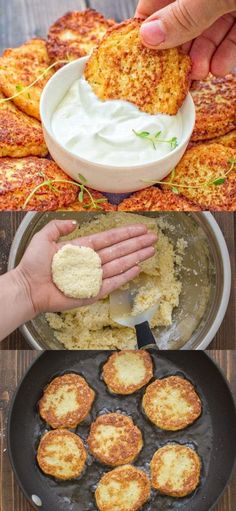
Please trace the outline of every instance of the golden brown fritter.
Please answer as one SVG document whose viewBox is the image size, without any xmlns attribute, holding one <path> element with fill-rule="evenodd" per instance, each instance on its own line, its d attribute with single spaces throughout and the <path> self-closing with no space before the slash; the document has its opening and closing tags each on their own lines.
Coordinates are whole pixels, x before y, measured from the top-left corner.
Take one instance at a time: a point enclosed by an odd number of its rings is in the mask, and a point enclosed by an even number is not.
<svg viewBox="0 0 236 511">
<path fill-rule="evenodd" d="M 114 467 L 132 462 L 138 455 L 143 446 L 142 434 L 138 427 L 133 422 L 132 418 L 119 413 L 109 413 L 98 417 L 97 417 L 96 421 L 92 423 L 88 439 L 88 445 L 91 452 L 96 459 L 103 463 Z"/>
<path fill-rule="evenodd" d="M 223 211 L 236 211 L 236 166 L 232 161 L 236 156 L 235 150 L 229 147 L 226 147 L 220 144 L 211 144 L 205 143 L 199 144 L 187 150 L 187 151 L 171 175 L 164 180 L 163 184 L 171 179 L 175 187 L 188 199 L 196 203 L 204 210 Z M 212 184 L 213 180 L 216 184 Z"/>
<path fill-rule="evenodd" d="M 162 379 L 157 379 L 147 387 L 147 388 L 142 401 L 144 411 L 148 418 L 158 427 L 164 430 L 175 431 L 186 428 L 187 426 L 191 424 L 200 416 L 202 408 L 200 399 L 193 386 L 188 380 L 178 376 L 170 376 Z"/>
<path fill-rule="evenodd" d="M 201 209 L 200 207 L 195 204 L 190 200 L 186 199 L 183 195 L 174 193 L 171 189 L 162 190 L 157 187 L 150 187 L 134 193 L 129 198 L 125 199 L 119 204 L 118 209 L 120 211 L 197 211 Z"/>
<path fill-rule="evenodd" d="M 68 176 L 57 166 L 55 162 L 43 158 L 31 157 L 26 158 L 0 158 L 0 210 L 28 210 L 47 211 L 59 209 L 75 201 L 78 193 L 78 187 L 74 185 Z M 46 185 L 39 188 L 25 207 L 24 205 L 26 200 L 34 189 L 45 181 L 46 180 L 67 180 L 67 183 L 61 182 L 56 182 L 53 187 Z"/>
<path fill-rule="evenodd" d="M 80 475 L 84 468 L 87 456 L 85 448 L 82 441 L 79 436 L 69 431 L 57 429 L 57 430 L 47 432 L 41 439 L 37 453 L 37 460 L 40 467 L 43 472 L 58 479 L 67 480 L 74 479 Z"/>
<path fill-rule="evenodd" d="M 78 11 L 68 12 L 56 21 L 49 29 L 47 46 L 49 56 L 52 62 L 56 62 L 60 60 L 74 60 L 89 54 L 99 43 L 109 28 L 115 24 L 114 20 L 107 19 L 100 13 L 92 9 L 88 9 L 84 11 Z M 64 64 L 60 64 L 59 67 Z"/>
<path fill-rule="evenodd" d="M 236 77 L 232 75 L 228 75 L 224 78 L 216 77 L 210 74 L 205 80 L 192 82 L 191 92 L 196 108 L 196 122 L 192 137 L 192 141 L 211 139 L 223 135 L 236 128 Z"/>
<path fill-rule="evenodd" d="M 104 199 L 104 202 L 100 202 L 96 205 L 100 208 L 99 209 L 93 208 L 91 203 L 91 199 L 87 193 L 85 191 L 83 198 L 83 202 L 79 202 L 78 197 L 76 201 L 65 208 L 62 208 L 63 211 L 98 211 L 100 210 L 105 211 L 115 211 L 117 210 L 117 206 L 110 204 L 104 195 L 101 194 L 101 193 L 94 190 L 88 188 L 92 196 L 95 201 L 99 200 L 99 201 Z"/>
<path fill-rule="evenodd" d="M 146 47 L 142 44 L 140 36 L 140 27 L 143 20 L 131 19 L 120 24 L 109 30 L 98 47 L 91 56 L 85 67 L 85 77 L 95 93 L 101 100 L 116 99 L 127 100 L 136 105 L 141 110 L 153 114 L 162 113 L 174 115 L 181 106 L 188 92 L 190 81 L 191 62 L 189 57 L 185 55 L 177 48 L 165 50 L 153 50 Z"/>
<path fill-rule="evenodd" d="M 152 486 L 157 490 L 166 495 L 174 497 L 183 497 L 193 492 L 200 482 L 201 461 L 197 453 L 192 449 L 186 446 L 172 443 L 161 448 L 156 451 L 151 461 L 151 472 Z"/>
<path fill-rule="evenodd" d="M 44 138 L 41 124 L 35 119 L 26 115 L 17 108 L 12 101 L 1 102 L 5 97 L 0 91 L 0 157 L 6 157 L 4 156 L 14 157 L 37 156 L 47 156 L 48 150 Z"/>
<path fill-rule="evenodd" d="M 10 97 L 20 92 L 26 87 L 31 84 L 48 68 L 50 64 L 45 40 L 40 38 L 36 38 L 28 41 L 21 46 L 13 49 L 11 48 L 5 50 L 0 60 L 0 88 L 5 96 Z M 40 120 L 39 105 L 41 93 L 46 83 L 52 75 L 54 71 L 50 70 L 33 86 L 13 99 L 14 102 L 18 108 L 27 114 Z"/>
<path fill-rule="evenodd" d="M 95 395 L 94 391 L 89 386 L 84 378 L 77 374 L 73 373 L 69 373 L 55 378 L 51 381 L 44 391 L 44 393 L 38 404 L 40 416 L 53 428 L 75 428 L 78 424 L 84 420 L 89 413 L 93 403 Z"/>
<path fill-rule="evenodd" d="M 227 147 L 231 147 L 231 148 L 236 150 L 236 130 L 234 130 L 225 135 L 223 135 L 212 140 L 210 143 L 218 143 Z M 236 154 L 236 151 L 235 152 Z"/>
<path fill-rule="evenodd" d="M 95 494 L 96 502 L 97 506 L 100 511 L 136 511 L 140 509 L 150 497 L 150 482 L 145 472 L 131 465 L 123 465 L 125 466 L 118 467 L 104 475 L 99 482 Z"/>
<path fill-rule="evenodd" d="M 116 352 L 112 354 L 104 365 L 102 375 L 104 380 L 108 387 L 110 392 L 125 395 L 131 394 L 143 387 L 143 386 L 149 382 L 153 375 L 153 368 L 152 359 L 149 353 L 144 350 L 136 351 L 138 350 L 121 350 L 123 351 Z"/>
</svg>

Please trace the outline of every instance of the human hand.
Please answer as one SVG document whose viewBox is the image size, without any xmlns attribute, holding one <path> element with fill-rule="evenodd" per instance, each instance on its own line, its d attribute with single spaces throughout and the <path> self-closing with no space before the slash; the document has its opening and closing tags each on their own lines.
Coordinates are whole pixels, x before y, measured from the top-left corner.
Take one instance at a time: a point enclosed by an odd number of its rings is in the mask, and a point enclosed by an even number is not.
<svg viewBox="0 0 236 511">
<path fill-rule="evenodd" d="M 57 240 L 62 236 L 69 235 L 75 228 L 77 223 L 70 220 L 53 220 L 34 236 L 27 249 L 17 269 L 19 282 L 23 283 L 31 302 L 35 315 L 41 312 L 49 312 L 66 310 L 81 306 L 90 304 L 110 293 L 114 290 L 136 277 L 140 273 L 139 263 L 154 255 L 155 251 L 153 245 L 157 239 L 155 234 L 147 232 L 147 228 L 142 224 L 137 224 L 119 228 L 69 241 L 73 244 L 91 247 L 98 253 L 102 261 L 103 277 L 102 287 L 98 296 L 93 299 L 79 300 L 65 297 L 53 283 L 51 273 L 51 265 L 53 257 L 60 247 L 66 244 Z"/>
<path fill-rule="evenodd" d="M 232 71 L 233 67 L 236 66 L 236 0 L 139 0 L 135 16 L 145 20 L 141 28 L 141 35 L 143 43 L 150 48 L 163 49 L 170 48 L 182 45 L 184 51 L 190 54 L 193 64 L 192 70 L 191 79 L 204 79 L 210 72 L 217 76 L 223 76 Z"/>
</svg>

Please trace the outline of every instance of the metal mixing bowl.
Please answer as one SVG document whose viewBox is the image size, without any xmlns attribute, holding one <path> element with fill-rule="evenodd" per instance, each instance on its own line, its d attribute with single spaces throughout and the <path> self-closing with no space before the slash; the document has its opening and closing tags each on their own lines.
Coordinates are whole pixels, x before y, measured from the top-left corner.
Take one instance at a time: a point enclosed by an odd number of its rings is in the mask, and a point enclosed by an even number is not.
<svg viewBox="0 0 236 511">
<path fill-rule="evenodd" d="M 176 212 L 172 213 L 144 212 L 143 215 L 161 218 L 165 223 L 164 231 L 176 246 L 178 238 L 184 238 L 188 243 L 183 257 L 183 261 L 179 276 L 182 282 L 182 289 L 179 306 L 174 309 L 172 326 L 156 328 L 153 331 L 160 349 L 206 349 L 218 330 L 225 314 L 229 299 L 231 284 L 231 271 L 228 250 L 222 233 L 216 221 L 210 213 L 192 213 Z M 53 218 L 76 218 L 79 223 L 87 222 L 92 218 L 97 217 L 100 213 L 83 212 L 79 213 L 71 212 L 53 212 L 51 213 L 28 213 L 24 218 L 17 231 L 11 247 L 8 266 L 9 270 L 17 266 L 32 236 Z M 62 349 L 63 347 L 55 337 L 54 332 L 49 326 L 43 313 L 36 318 L 21 327 L 21 332 L 32 347 L 36 349 Z M 113 215 L 117 213 L 108 213 Z"/>
</svg>

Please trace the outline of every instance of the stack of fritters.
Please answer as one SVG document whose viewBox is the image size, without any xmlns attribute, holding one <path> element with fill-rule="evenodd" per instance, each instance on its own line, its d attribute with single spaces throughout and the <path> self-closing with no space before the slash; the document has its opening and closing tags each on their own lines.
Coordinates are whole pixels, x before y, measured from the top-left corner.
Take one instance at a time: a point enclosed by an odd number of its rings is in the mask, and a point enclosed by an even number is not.
<svg viewBox="0 0 236 511">
<path fill-rule="evenodd" d="M 63 184 L 51 183 L 34 190 L 40 183 L 53 179 L 49 162 L 36 157 L 46 157 L 47 152 L 40 120 L 39 106 L 41 91 L 56 69 L 68 61 L 87 55 L 93 51 L 85 70 L 85 76 L 100 99 L 124 99 L 133 103 L 141 110 L 153 114 L 157 113 L 176 114 L 183 102 L 190 86 L 191 60 L 177 48 L 166 50 L 152 50 L 143 46 L 139 34 L 141 20 L 132 19 L 116 25 L 114 20 L 105 19 L 103 15 L 91 9 L 83 11 L 68 12 L 50 27 L 47 40 L 40 38 L 31 39 L 17 48 L 5 50 L 0 60 L 0 209 L 22 209 L 30 193 L 34 191 L 34 198 L 27 203 L 28 209 L 68 209 L 72 211 L 79 211 L 95 209 L 85 192 L 82 202 L 78 201 L 79 188 L 70 183 L 71 179 L 54 163 L 53 167 L 54 177 L 67 180 Z M 129 211 L 154 210 L 169 211 L 173 210 L 194 211 L 202 209 L 236 211 L 236 77 L 230 74 L 223 78 L 217 78 L 210 74 L 206 79 L 192 83 L 191 92 L 196 108 L 196 125 L 187 151 L 172 173 L 163 182 L 135 193 L 120 204 L 119 209 Z M 100 208 L 108 211 L 118 209 L 105 201 L 98 204 Z M 97 192 L 91 191 L 94 201 L 105 198 Z M 29 182 L 28 167 L 32 170 L 32 177 Z M 21 164 L 17 159 L 25 157 Z M 12 158 L 11 164 L 5 157 Z M 34 160 L 27 159 L 34 156 Z"/>
</svg>

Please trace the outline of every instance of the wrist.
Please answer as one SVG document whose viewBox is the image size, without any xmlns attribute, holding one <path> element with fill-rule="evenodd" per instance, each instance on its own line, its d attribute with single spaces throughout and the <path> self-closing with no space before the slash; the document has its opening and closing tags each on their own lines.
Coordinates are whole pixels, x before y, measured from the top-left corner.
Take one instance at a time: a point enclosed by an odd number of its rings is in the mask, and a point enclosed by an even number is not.
<svg viewBox="0 0 236 511">
<path fill-rule="evenodd" d="M 31 290 L 30 285 L 25 275 L 20 266 L 19 266 L 13 270 L 8 274 L 11 280 L 11 285 L 13 286 L 15 293 L 15 297 L 24 318 L 24 321 L 28 321 L 37 315 L 37 311 L 35 309 L 31 295 Z"/>
</svg>

